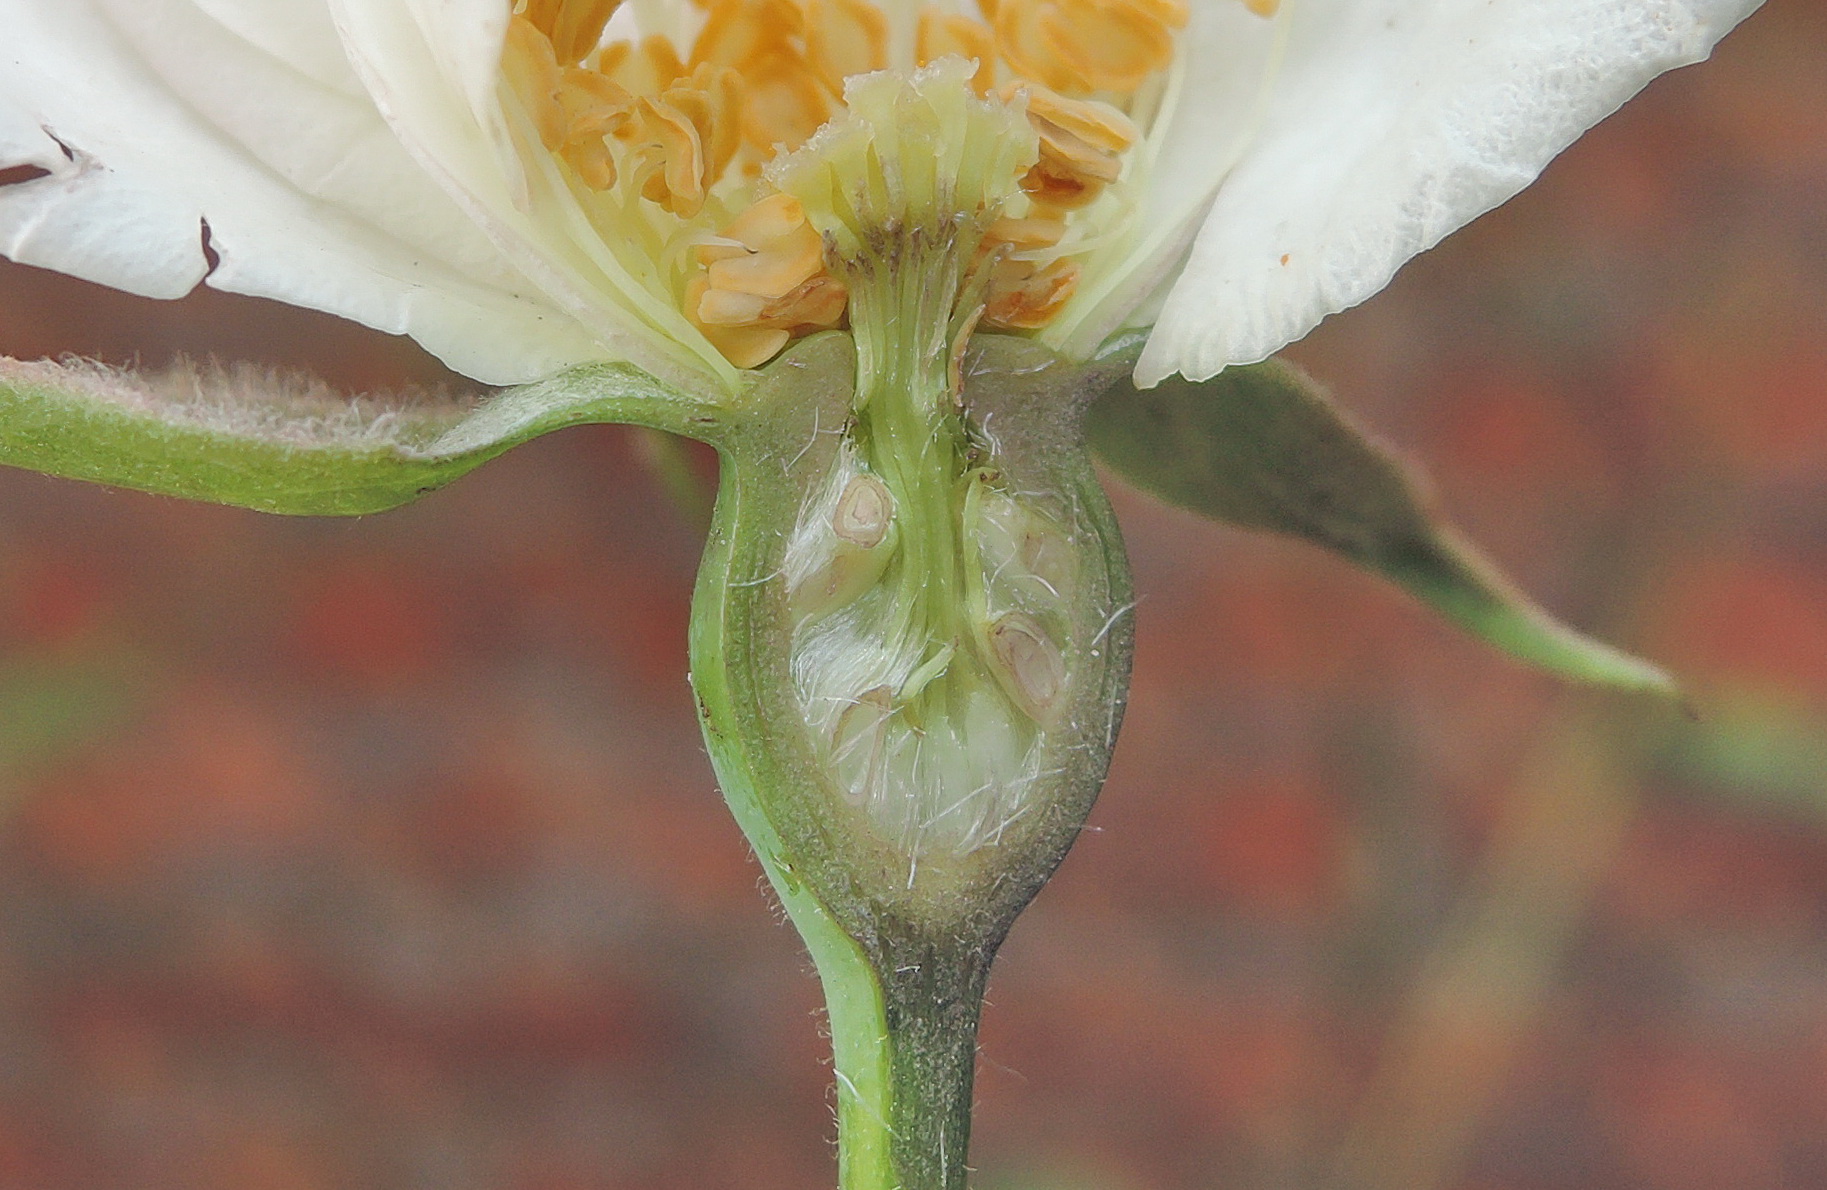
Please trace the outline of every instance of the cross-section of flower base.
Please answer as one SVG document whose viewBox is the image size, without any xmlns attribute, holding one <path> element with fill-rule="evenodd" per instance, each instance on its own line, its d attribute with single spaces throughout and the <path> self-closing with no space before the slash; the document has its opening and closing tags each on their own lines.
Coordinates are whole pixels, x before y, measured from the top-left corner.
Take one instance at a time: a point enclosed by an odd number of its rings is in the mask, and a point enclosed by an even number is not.
<svg viewBox="0 0 1827 1190">
<path fill-rule="evenodd" d="M 910 409 L 902 373 L 873 391 L 857 386 L 858 343 L 836 331 L 807 338 L 759 373 L 742 408 L 710 412 L 627 367 L 591 366 L 466 407 L 376 399 L 350 403 L 303 383 L 286 390 L 254 370 L 134 376 L 87 365 L 0 363 L 0 460 L 57 474 L 284 513 L 361 514 L 408 502 L 532 436 L 575 423 L 631 422 L 701 438 L 720 449 L 724 475 L 692 619 L 692 679 L 724 793 L 815 959 L 827 990 L 838 1081 L 843 1185 L 870 1188 L 962 1185 L 977 1014 L 990 962 L 1008 927 L 1069 848 L 1098 791 L 1115 741 L 1127 685 L 1132 603 L 1119 535 L 1091 471 L 1084 430 L 1112 466 L 1169 499 L 1239 525 L 1302 534 L 1394 577 L 1502 647 L 1572 678 L 1665 690 L 1660 672 L 1562 628 L 1515 595 L 1423 511 L 1398 468 L 1290 371 L 1267 365 L 1137 394 L 1127 381 L 1134 349 L 1076 365 L 1021 337 L 984 335 L 926 368 L 929 403 Z"/>
<path fill-rule="evenodd" d="M 313 385 L 220 366 L 139 376 L 86 364 L 0 362 L 0 461 L 72 477 L 289 514 L 359 514 L 409 502 L 532 436 L 579 422 L 626 422 L 702 439 L 722 454 L 722 486 L 694 601 L 690 658 L 702 723 L 725 795 L 816 962 L 827 993 L 838 1089 L 840 1182 L 849 1190 L 955 1190 L 965 1184 L 976 1020 L 994 952 L 1080 830 L 1108 766 L 1127 692 L 1133 605 L 1120 537 L 1090 465 L 1094 453 L 1148 491 L 1224 522 L 1304 537 L 1382 573 L 1514 655 L 1575 680 L 1667 692 L 1662 672 L 1556 625 L 1430 515 L 1405 471 L 1292 368 L 1256 362 L 1385 282 L 1401 261 L 1522 186 L 1556 150 L 1660 70 L 1698 58 L 1751 4 L 1738 0 L 1537 0 L 1521 5 L 1149 0 L 1004 0 L 976 5 L 826 0 L 298 0 L 0 0 L 0 251 L 154 297 L 209 284 L 318 307 L 413 336 L 463 372 L 507 388 L 473 405 L 428 397 L 342 399 Z"/>
</svg>

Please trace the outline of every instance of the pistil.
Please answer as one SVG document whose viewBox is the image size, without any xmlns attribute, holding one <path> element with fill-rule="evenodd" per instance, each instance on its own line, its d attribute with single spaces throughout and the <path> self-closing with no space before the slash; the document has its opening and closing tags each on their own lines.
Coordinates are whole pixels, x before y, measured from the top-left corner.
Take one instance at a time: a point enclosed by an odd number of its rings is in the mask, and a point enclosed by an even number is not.
<svg viewBox="0 0 1827 1190">
<path fill-rule="evenodd" d="M 955 362 L 991 301 L 990 290 L 1013 238 L 1052 235 L 1022 187 L 1043 151 L 1022 90 L 979 97 L 970 84 L 975 67 L 949 56 L 908 76 L 886 71 L 849 80 L 843 114 L 767 172 L 820 235 L 828 268 L 846 288 L 859 368 L 851 415 L 825 487 L 802 513 L 786 552 L 789 601 L 797 617 L 791 664 L 806 726 L 849 811 L 904 864 L 909 889 L 993 845 L 1032 808 L 1045 740 L 1072 677 L 1065 631 L 1073 585 L 1062 577 L 1035 579 L 1068 545 L 1057 520 L 1007 488 L 993 440 L 963 401 Z"/>
</svg>

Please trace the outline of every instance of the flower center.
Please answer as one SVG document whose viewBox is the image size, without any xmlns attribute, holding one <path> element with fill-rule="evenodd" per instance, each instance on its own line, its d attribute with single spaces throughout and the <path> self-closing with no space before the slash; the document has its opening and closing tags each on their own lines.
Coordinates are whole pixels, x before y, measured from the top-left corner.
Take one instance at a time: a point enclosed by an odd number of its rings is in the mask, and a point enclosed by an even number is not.
<svg viewBox="0 0 1827 1190">
<path fill-rule="evenodd" d="M 849 0 L 514 0 L 501 71 L 505 96 L 531 129 L 519 149 L 531 173 L 556 172 L 602 246 L 643 258 L 623 265 L 657 302 L 679 311 L 731 365 L 753 368 L 771 358 L 794 336 L 846 324 L 851 294 L 826 259 L 826 242 L 799 199 L 776 188 L 765 167 L 801 147 L 847 107 L 846 79 L 876 71 L 908 72 L 948 57 L 971 63 L 953 83 L 963 93 L 1023 109 L 1039 149 L 1033 159 L 1011 164 L 1009 195 L 982 223 L 981 325 L 1006 330 L 1036 330 L 1053 320 L 1078 286 L 1086 258 L 1121 229 L 1136 171 L 1132 150 L 1144 137 L 1176 58 L 1176 37 L 1189 18 L 1185 0 L 954 0 L 921 6 Z M 1243 0 L 1258 12 L 1276 0 Z"/>
</svg>

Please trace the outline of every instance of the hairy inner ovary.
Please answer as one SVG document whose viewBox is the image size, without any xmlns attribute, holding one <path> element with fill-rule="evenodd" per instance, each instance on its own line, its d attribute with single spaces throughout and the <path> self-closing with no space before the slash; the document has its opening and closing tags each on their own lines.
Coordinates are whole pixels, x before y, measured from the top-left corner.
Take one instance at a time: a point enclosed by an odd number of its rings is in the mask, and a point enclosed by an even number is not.
<svg viewBox="0 0 1827 1190">
<path fill-rule="evenodd" d="M 843 802 L 902 856 L 910 888 L 926 863 L 945 863 L 998 844 L 1045 800 L 1048 732 L 1071 728 L 1072 686 L 1085 650 L 1071 637 L 1078 586 L 1078 532 L 1065 502 L 1012 492 L 984 442 L 961 452 L 947 482 L 923 493 L 917 485 L 898 494 L 871 465 L 870 450 L 845 444 L 824 485 L 809 504 L 789 544 L 784 574 L 796 627 L 791 661 L 795 690 L 812 742 Z M 922 494 L 939 505 L 920 509 Z"/>
<path fill-rule="evenodd" d="M 827 244 L 798 199 L 775 189 L 766 167 L 802 146 L 846 108 L 846 81 L 872 71 L 912 71 L 949 56 L 970 64 L 954 85 L 984 99 L 1021 108 L 1038 144 L 1033 158 L 1015 163 L 1007 198 L 983 216 L 971 297 L 986 328 L 1028 332 L 1050 324 L 1077 290 L 1089 262 L 1123 233 L 1143 165 L 1137 160 L 1172 79 L 1188 0 L 989 0 L 924 5 L 842 0 L 514 0 L 501 77 L 535 132 L 521 152 L 547 154 L 603 245 L 645 257 L 630 270 L 651 300 L 678 311 L 728 363 L 747 369 L 769 360 L 794 336 L 846 324 L 851 294 L 827 261 Z M 1244 0 L 1259 12 L 1276 0 Z"/>
</svg>

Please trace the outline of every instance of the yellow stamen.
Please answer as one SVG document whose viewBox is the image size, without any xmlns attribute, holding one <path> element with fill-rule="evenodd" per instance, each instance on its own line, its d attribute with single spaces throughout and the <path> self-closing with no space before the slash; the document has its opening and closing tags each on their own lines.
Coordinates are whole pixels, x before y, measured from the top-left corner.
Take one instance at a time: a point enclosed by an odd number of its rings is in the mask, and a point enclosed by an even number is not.
<svg viewBox="0 0 1827 1190">
<path fill-rule="evenodd" d="M 1040 159 L 1024 178 L 1023 187 L 1037 206 L 1065 212 L 1093 203 L 1106 186 L 1121 178 L 1122 156 L 1139 137 L 1139 130 L 1121 113 L 1106 103 L 1067 99 L 1036 83 L 1014 83 L 1002 89 L 1006 99 L 1021 91 L 1027 95 L 1029 119 L 1040 141 Z"/>
<path fill-rule="evenodd" d="M 987 95 L 994 84 L 996 48 L 994 35 L 988 27 L 968 17 L 927 7 L 920 14 L 916 35 L 916 64 L 923 66 L 951 54 L 977 63 L 971 82 L 978 95 Z"/>
<path fill-rule="evenodd" d="M 543 145 L 549 151 L 556 151 L 563 143 L 566 131 L 565 113 L 560 98 L 563 76 L 549 41 L 541 31 L 525 18 L 515 18 L 509 25 L 503 63 L 504 76 L 525 105 Z"/>
<path fill-rule="evenodd" d="M 1114 155 L 1127 151 L 1140 137 L 1139 131 L 1128 117 L 1107 103 L 1067 99 L 1041 86 L 1026 83 L 1030 118 L 1041 132 L 1044 147 L 1046 135 L 1042 125 L 1050 125 L 1071 134 L 1103 153 Z"/>
<path fill-rule="evenodd" d="M 752 205 L 710 242 L 699 247 L 696 254 L 707 271 L 694 282 L 686 304 L 691 317 L 707 326 L 765 328 L 799 333 L 835 326 L 843 319 L 847 297 L 844 286 L 825 272 L 822 241 L 806 219 L 802 205 L 790 195 L 777 193 Z"/>
<path fill-rule="evenodd" d="M 691 64 L 709 63 L 741 69 L 793 39 L 803 38 L 805 30 L 804 14 L 792 0 L 713 0 L 708 17 L 693 46 Z"/>
<path fill-rule="evenodd" d="M 641 100 L 641 143 L 637 146 L 635 176 L 641 179 L 640 194 L 676 215 L 689 218 L 702 208 L 705 195 L 704 153 L 700 131 L 688 116 L 663 98 Z"/>
<path fill-rule="evenodd" d="M 702 64 L 692 72 L 688 85 L 675 85 L 664 92 L 665 100 L 693 121 L 700 134 L 704 156 L 704 172 L 707 184 L 713 184 L 723 176 L 741 146 L 740 116 L 743 99 L 742 81 L 736 71 Z"/>
<path fill-rule="evenodd" d="M 841 324 L 846 316 L 849 294 L 844 284 L 824 272 L 811 278 L 792 292 L 771 303 L 764 313 L 764 318 L 786 326 L 796 334 L 834 328 Z"/>
<path fill-rule="evenodd" d="M 528 3 L 528 15 L 549 39 L 559 62 L 566 66 L 579 64 L 597 48 L 606 25 L 620 4 L 620 0 L 545 0 L 538 4 Z"/>
<path fill-rule="evenodd" d="M 599 58 L 598 70 L 635 95 L 655 94 L 686 74 L 687 68 L 669 39 L 660 35 L 651 35 L 638 42 L 615 42 L 605 48 Z"/>
<path fill-rule="evenodd" d="M 788 236 L 806 225 L 804 209 L 798 200 L 782 193 L 777 193 L 752 204 L 722 231 L 723 238 L 742 244 L 750 251 L 757 251 Z"/>
<path fill-rule="evenodd" d="M 1085 23 L 1056 11 L 1043 14 L 1038 23 L 1041 39 L 1080 82 L 1080 89 L 1100 91 L 1130 91 L 1140 86 L 1150 75 L 1165 68 L 1173 58 L 1173 43 L 1170 28 L 1134 9 L 1106 4 L 1098 15 L 1103 19 Z"/>
<path fill-rule="evenodd" d="M 742 112 L 743 139 L 762 161 L 769 159 L 779 151 L 790 150 L 802 144 L 832 115 L 835 105 L 799 54 L 784 46 L 749 63 L 742 73 L 748 84 Z"/>
<path fill-rule="evenodd" d="M 992 272 L 982 323 L 995 329 L 1032 330 L 1048 325 L 1076 289 L 1082 268 L 1076 261 L 1063 257 L 1042 268 L 1027 260 L 1006 259 L 998 263 Z"/>
<path fill-rule="evenodd" d="M 1066 224 L 1063 214 L 1054 213 L 1046 216 L 1035 215 L 1023 218 L 1000 217 L 986 230 L 985 243 L 992 248 L 999 244 L 1007 244 L 1018 250 L 1053 247 L 1065 234 Z"/>
<path fill-rule="evenodd" d="M 887 17 L 880 9 L 865 0 L 808 0 L 806 35 L 808 59 L 833 96 L 842 94 L 844 80 L 852 75 L 881 69 L 887 65 L 889 30 Z"/>
<path fill-rule="evenodd" d="M 733 366 L 744 369 L 757 367 L 771 359 L 789 342 L 792 336 L 789 331 L 782 329 L 747 326 L 729 327 L 710 325 L 698 321 L 698 328 L 708 340 Z M 698 278 L 687 291 L 687 311 L 691 312 L 693 288 L 705 282 Z"/>
<path fill-rule="evenodd" d="M 1174 32 L 1185 24 L 1189 14 L 1181 0 L 1003 0 L 995 6 L 994 24 L 999 51 L 1018 74 L 1040 81 L 1057 92 L 1080 95 L 1100 91 L 1131 92 L 1173 60 Z"/>
<path fill-rule="evenodd" d="M 980 21 L 939 0 L 918 6 L 912 28 L 898 33 L 883 0 L 688 0 L 705 14 L 689 42 L 633 29 L 603 42 L 624 0 L 508 0 L 510 13 L 501 77 L 529 121 L 519 151 L 551 153 L 605 241 L 661 300 L 678 308 L 732 364 L 751 368 L 777 352 L 792 335 L 845 324 L 851 294 L 826 255 L 856 232 L 809 221 L 796 199 L 771 191 L 763 176 L 786 184 L 775 164 L 846 114 L 848 84 L 895 61 L 913 61 L 924 71 L 951 58 L 975 63 L 943 71 L 960 95 L 1003 105 L 1035 135 L 1020 166 L 1006 152 L 921 154 L 911 148 L 925 136 L 895 119 L 880 125 L 878 176 L 897 194 L 953 194 L 948 177 L 976 179 L 957 192 L 1004 193 L 987 173 L 1014 167 L 1008 199 L 950 210 L 910 208 L 898 220 L 957 219 L 962 244 L 977 244 L 985 327 L 1035 330 L 1054 318 L 1077 286 L 1087 245 L 1107 242 L 1106 213 L 1124 209 L 1095 201 L 1111 186 L 1124 184 L 1126 158 L 1143 134 L 1123 112 L 1138 88 L 1173 61 L 1176 34 L 1188 21 L 1187 0 L 979 0 Z M 923 120 L 953 120 L 935 90 Z M 1271 15 L 1280 0 L 1238 0 L 1255 13 Z"/>
<path fill-rule="evenodd" d="M 560 96 L 561 107 L 566 117 L 566 132 L 560 153 L 589 188 L 600 191 L 610 189 L 617 180 L 618 172 L 608 137 L 616 135 L 635 118 L 636 100 L 628 91 L 596 72 L 576 67 L 566 69 Z"/>
<path fill-rule="evenodd" d="M 712 286 L 716 289 L 768 297 L 778 297 L 791 292 L 824 269 L 822 241 L 810 226 L 802 222 L 796 231 L 769 244 L 765 249 L 710 263 L 708 273 Z"/>
</svg>

